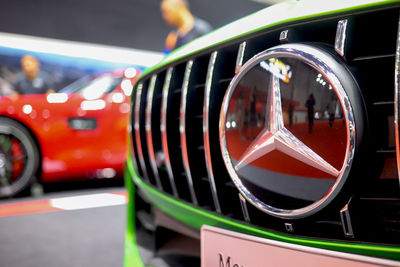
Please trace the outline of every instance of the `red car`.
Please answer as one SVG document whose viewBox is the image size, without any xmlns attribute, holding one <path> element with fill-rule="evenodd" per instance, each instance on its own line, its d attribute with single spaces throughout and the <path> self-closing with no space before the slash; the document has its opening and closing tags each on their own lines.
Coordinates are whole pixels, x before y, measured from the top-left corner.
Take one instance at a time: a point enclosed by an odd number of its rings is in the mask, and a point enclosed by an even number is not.
<svg viewBox="0 0 400 267">
<path fill-rule="evenodd" d="M 126 157 L 127 129 L 128 125 L 132 84 L 137 78 L 139 71 L 130 67 L 129 69 L 103 73 L 84 77 L 68 86 L 57 93 L 30 95 L 16 95 L 0 97 L 0 197 L 12 196 L 26 187 L 36 178 L 43 182 L 60 181 L 72 179 L 95 178 L 112 178 L 122 174 L 123 164 Z"/>
</svg>

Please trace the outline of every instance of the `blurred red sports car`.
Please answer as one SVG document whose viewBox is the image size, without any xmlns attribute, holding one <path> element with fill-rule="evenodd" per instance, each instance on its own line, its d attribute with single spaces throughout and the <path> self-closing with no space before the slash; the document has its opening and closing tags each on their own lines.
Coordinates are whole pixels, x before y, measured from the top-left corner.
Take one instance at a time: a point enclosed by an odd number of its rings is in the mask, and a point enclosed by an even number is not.
<svg viewBox="0 0 400 267">
<path fill-rule="evenodd" d="M 41 182 L 60 181 L 69 179 L 90 178 L 111 178 L 122 174 L 124 160 L 126 156 L 127 128 L 129 119 L 130 99 L 132 84 L 136 79 L 139 71 L 130 67 L 129 69 L 87 76 L 71 84 L 57 93 L 30 95 L 17 95 L 0 97 L 0 197 L 12 196 L 26 187 L 37 177 Z"/>
</svg>

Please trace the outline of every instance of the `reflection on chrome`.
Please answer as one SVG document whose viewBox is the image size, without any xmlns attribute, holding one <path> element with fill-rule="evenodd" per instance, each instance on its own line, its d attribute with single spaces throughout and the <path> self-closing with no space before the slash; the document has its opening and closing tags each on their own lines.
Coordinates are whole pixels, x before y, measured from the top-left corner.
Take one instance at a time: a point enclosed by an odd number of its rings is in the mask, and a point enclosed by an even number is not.
<svg viewBox="0 0 400 267">
<path fill-rule="evenodd" d="M 204 93 L 203 118 L 203 135 L 205 154 L 206 165 L 212 194 L 215 207 L 217 212 L 221 213 L 221 210 L 216 188 L 213 169 L 212 164 L 210 144 L 209 127 L 209 121 L 210 119 L 209 110 L 211 98 L 211 93 L 212 83 L 214 72 L 214 68 L 217 58 L 219 52 L 215 51 L 211 55 L 208 67 L 206 79 L 206 83 Z"/>
<path fill-rule="evenodd" d="M 173 173 L 172 170 L 169 151 L 168 145 L 167 132 L 167 115 L 168 97 L 170 84 L 173 72 L 173 68 L 172 67 L 168 69 L 166 74 L 165 81 L 163 87 L 162 97 L 161 116 L 161 122 L 160 126 L 162 146 L 164 156 L 164 160 L 166 167 L 171 186 L 174 196 L 178 196 L 178 194 Z"/>
<path fill-rule="evenodd" d="M 5 154 L 1 153 L 0 156 L 0 183 L 3 185 L 8 185 L 7 173 L 8 169 L 7 168 L 8 162 Z"/>
<path fill-rule="evenodd" d="M 351 200 L 350 198 L 350 200 L 340 211 L 341 220 L 343 227 L 344 234 L 348 237 L 353 238 L 354 238 L 354 235 L 352 223 L 349 208 L 349 204 Z"/>
<path fill-rule="evenodd" d="M 142 145 L 140 135 L 140 113 L 141 99 L 143 87 L 143 83 L 140 83 L 137 87 L 136 91 L 136 95 L 134 111 L 134 127 L 137 150 L 139 161 L 140 166 L 142 170 L 144 177 L 147 181 L 149 180 L 145 163 L 143 155 Z"/>
<path fill-rule="evenodd" d="M 337 25 L 337 28 L 335 42 L 335 50 L 342 56 L 344 56 L 345 53 L 344 48 L 345 50 L 346 32 L 348 21 L 347 19 L 344 20 L 340 20 Z"/>
<path fill-rule="evenodd" d="M 237 73 L 242 66 L 243 64 L 244 55 L 246 46 L 246 42 L 242 42 L 239 47 L 238 53 L 237 55 L 236 62 L 235 73 Z"/>
<path fill-rule="evenodd" d="M 400 18 L 399 21 L 398 26 L 397 45 L 396 49 L 395 66 L 395 127 L 396 145 L 397 167 L 399 183 L 400 183 L 400 135 L 399 131 L 400 108 L 399 109 L 400 101 L 400 48 Z"/>
<path fill-rule="evenodd" d="M 239 193 L 239 198 L 242 210 L 243 216 L 246 222 L 250 223 L 250 218 L 248 210 L 247 205 L 246 199 Z"/>
<path fill-rule="evenodd" d="M 145 120 L 146 138 L 148 147 L 148 151 L 150 160 L 150 164 L 156 181 L 157 187 L 162 190 L 162 187 L 159 175 L 155 158 L 153 142 L 152 131 L 151 119 L 152 117 L 152 111 L 153 103 L 154 91 L 157 78 L 157 75 L 153 75 L 150 81 L 150 83 L 147 94 L 147 100 L 145 112 Z"/>
<path fill-rule="evenodd" d="M 243 154 L 235 168 L 237 172 L 242 167 L 249 164 L 259 158 L 274 150 L 278 150 L 304 163 L 336 177 L 340 172 L 337 170 L 308 147 L 284 127 L 282 109 L 281 96 L 279 82 L 279 78 L 274 75 L 270 85 L 269 96 L 266 108 L 269 112 L 270 116 L 266 120 L 266 125 L 268 125 L 256 138 Z"/>
<path fill-rule="evenodd" d="M 187 179 L 192 200 L 195 205 L 198 205 L 198 203 L 193 184 L 193 181 L 190 168 L 188 152 L 187 148 L 186 131 L 185 132 L 186 126 L 186 114 L 187 98 L 189 82 L 191 72 L 193 64 L 193 59 L 187 62 L 184 76 L 182 90 L 180 110 L 180 123 L 179 127 L 180 131 L 181 149 L 183 164 Z"/>
<path fill-rule="evenodd" d="M 279 38 L 279 40 L 282 42 L 284 42 L 288 41 L 288 36 L 289 32 L 288 30 L 285 30 L 281 31 Z"/>
<path fill-rule="evenodd" d="M 268 62 L 264 61 L 260 62 L 260 67 L 261 67 L 272 74 L 272 75 L 276 76 L 284 82 L 289 83 L 292 76 L 292 73 L 290 65 L 284 64 L 283 62 L 276 58 L 271 58 L 267 60 L 269 61 Z"/>
</svg>

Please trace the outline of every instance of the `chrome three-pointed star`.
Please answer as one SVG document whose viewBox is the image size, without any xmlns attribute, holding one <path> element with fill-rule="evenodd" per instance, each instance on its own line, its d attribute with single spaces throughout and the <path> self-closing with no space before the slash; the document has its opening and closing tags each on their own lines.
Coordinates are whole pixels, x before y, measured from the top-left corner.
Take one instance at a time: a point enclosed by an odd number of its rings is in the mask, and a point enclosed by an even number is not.
<svg viewBox="0 0 400 267">
<path fill-rule="evenodd" d="M 340 172 L 302 142 L 288 130 L 284 126 L 283 120 L 281 98 L 279 80 L 277 76 L 273 75 L 271 81 L 266 110 L 269 110 L 269 118 L 265 118 L 270 122 L 267 122 L 265 127 L 243 154 L 235 167 L 236 171 L 272 151 L 277 150 L 282 152 L 306 164 L 331 175 L 337 177 Z"/>
</svg>

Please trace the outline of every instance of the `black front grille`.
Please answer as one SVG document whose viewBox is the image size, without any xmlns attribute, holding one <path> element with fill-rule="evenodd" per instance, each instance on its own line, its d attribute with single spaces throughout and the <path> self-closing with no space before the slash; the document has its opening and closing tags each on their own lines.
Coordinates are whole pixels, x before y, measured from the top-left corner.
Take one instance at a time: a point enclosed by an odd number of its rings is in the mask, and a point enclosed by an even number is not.
<svg viewBox="0 0 400 267">
<path fill-rule="evenodd" d="M 399 191 L 395 154 L 394 129 L 394 76 L 396 43 L 398 32 L 399 10 L 391 9 L 324 19 L 315 22 L 304 22 L 253 34 L 176 62 L 154 71 L 141 79 L 136 86 L 132 110 L 134 162 L 138 172 L 149 184 L 170 195 L 203 209 L 262 228 L 313 237 L 339 239 L 349 238 L 366 242 L 400 244 Z M 361 89 L 366 108 L 367 127 L 364 134 L 365 145 L 354 169 L 349 175 L 357 176 L 356 183 L 335 204 L 316 215 L 308 218 L 290 221 L 270 216 L 243 201 L 228 174 L 221 154 L 219 136 L 219 115 L 223 98 L 237 67 L 258 53 L 284 42 L 305 43 L 335 51 L 338 25 L 344 21 L 348 22 L 343 56 L 336 52 L 336 57 L 342 57 Z M 387 232 L 391 234 L 376 234 Z"/>
</svg>

